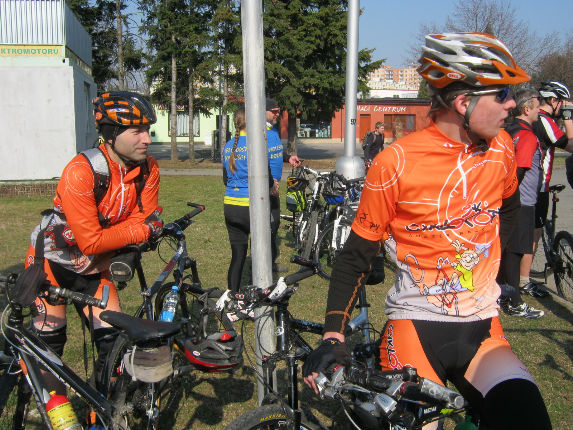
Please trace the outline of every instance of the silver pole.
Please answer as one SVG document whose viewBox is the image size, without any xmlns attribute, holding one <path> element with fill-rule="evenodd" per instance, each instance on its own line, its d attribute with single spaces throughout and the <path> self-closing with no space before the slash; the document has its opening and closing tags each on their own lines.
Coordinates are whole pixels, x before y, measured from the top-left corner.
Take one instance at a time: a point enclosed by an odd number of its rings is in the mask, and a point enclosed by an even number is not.
<svg viewBox="0 0 573 430">
<path fill-rule="evenodd" d="M 350 0 L 348 8 L 347 35 L 346 89 L 345 90 L 345 122 L 344 145 L 344 156 L 340 157 L 335 166 L 337 172 L 349 179 L 356 179 L 365 176 L 365 170 L 363 162 L 360 157 L 355 155 L 356 149 L 357 102 L 358 72 L 359 17 L 360 7 L 360 0 Z"/>
<path fill-rule="evenodd" d="M 265 90 L 263 28 L 262 0 L 241 0 L 241 16 L 243 51 L 243 62 L 247 127 L 250 217 L 252 270 L 253 284 L 265 288 L 272 284 L 270 216 L 269 182 L 268 173 L 268 154 L 266 140 Z M 261 357 L 270 355 L 275 351 L 274 322 L 272 308 L 260 308 L 255 311 L 255 338 L 257 353 L 257 365 L 262 375 Z M 264 392 L 264 384 L 259 379 L 257 389 L 259 405 L 263 403 Z"/>
</svg>

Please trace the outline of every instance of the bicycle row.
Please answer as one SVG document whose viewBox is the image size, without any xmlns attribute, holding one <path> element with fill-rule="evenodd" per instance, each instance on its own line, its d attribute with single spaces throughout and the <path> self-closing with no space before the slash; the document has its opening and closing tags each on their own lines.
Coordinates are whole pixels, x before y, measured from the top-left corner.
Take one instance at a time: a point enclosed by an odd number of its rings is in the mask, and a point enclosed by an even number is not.
<svg viewBox="0 0 573 430">
<path fill-rule="evenodd" d="M 323 324 L 293 318 L 288 309 L 290 300 L 300 281 L 320 272 L 320 264 L 301 258 L 294 259 L 303 269 L 279 280 L 269 288 L 245 287 L 235 298 L 216 289 L 204 289 L 199 277 L 195 260 L 188 255 L 184 230 L 193 222 L 192 218 L 204 209 L 201 205 L 191 204 L 194 210 L 166 226 L 160 240 L 121 250 L 113 261 L 111 269 L 115 281 L 120 288 L 134 277 L 140 289 L 142 302 L 133 315 L 105 310 L 100 317 L 119 331 L 100 377 L 80 376 L 40 338 L 29 325 L 31 298 L 38 295 L 83 306 L 106 307 L 106 290 L 99 298 L 42 283 L 38 291 L 26 291 L 16 287 L 17 275 L 2 279 L 8 302 L 2 317 L 2 332 L 6 343 L 2 356 L 2 381 L 0 385 L 0 412 L 4 413 L 7 403 L 16 402 L 15 407 L 11 408 L 13 428 L 25 428 L 32 398 L 46 427 L 55 429 L 46 407 L 51 399 L 46 382 L 46 372 L 53 374 L 81 399 L 89 411 L 88 420 L 78 425 L 112 429 L 161 428 L 162 399 L 167 398 L 177 378 L 190 372 L 220 373 L 239 368 L 243 363 L 245 323 L 242 323 L 241 334 L 228 315 L 233 315 L 244 321 L 252 320 L 252 311 L 256 306 L 272 305 L 277 323 L 277 351 L 271 351 L 263 361 L 263 373 L 257 376 L 264 381 L 267 395 L 265 400 L 274 404 L 247 414 L 261 414 L 270 409 L 288 411 L 288 420 L 275 419 L 278 427 L 295 423 L 303 419 L 299 402 L 297 365 L 313 349 L 302 333 L 322 334 Z M 358 304 L 359 312 L 349 327 L 361 337 L 354 351 L 355 361 L 365 368 L 374 369 L 378 348 L 373 334 L 378 334 L 369 323 L 366 296 L 362 289 Z M 158 251 L 168 245 L 172 250 L 172 256 L 152 284 L 148 287 L 141 255 L 148 251 Z M 172 322 L 158 321 L 165 300 L 174 285 L 178 287 L 178 305 Z M 284 362 L 288 371 L 286 400 L 281 399 L 273 374 L 279 362 Z M 228 428 L 245 428 L 243 416 Z M 401 404 L 403 395 L 395 393 L 396 401 Z M 397 421 L 400 414 L 395 413 L 393 420 Z"/>
</svg>

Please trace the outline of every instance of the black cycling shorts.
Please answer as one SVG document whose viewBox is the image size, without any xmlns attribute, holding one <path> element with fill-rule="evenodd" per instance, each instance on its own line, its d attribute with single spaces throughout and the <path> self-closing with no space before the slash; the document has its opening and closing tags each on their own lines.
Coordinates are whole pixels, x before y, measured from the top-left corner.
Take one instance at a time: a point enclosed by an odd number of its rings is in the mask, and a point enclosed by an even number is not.
<svg viewBox="0 0 573 430">
<path fill-rule="evenodd" d="M 546 219 L 548 214 L 549 202 L 549 192 L 540 192 L 537 198 L 537 202 L 535 208 L 535 228 L 542 228 L 545 224 Z"/>
</svg>

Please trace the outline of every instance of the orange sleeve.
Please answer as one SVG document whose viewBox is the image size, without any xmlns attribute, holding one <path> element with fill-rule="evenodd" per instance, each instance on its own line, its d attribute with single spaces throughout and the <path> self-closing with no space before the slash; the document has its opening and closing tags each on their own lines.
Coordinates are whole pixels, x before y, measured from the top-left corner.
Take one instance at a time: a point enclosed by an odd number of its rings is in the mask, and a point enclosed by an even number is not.
<svg viewBox="0 0 573 430">
<path fill-rule="evenodd" d="M 366 177 L 359 206 L 352 227 L 353 231 L 363 238 L 372 241 L 379 241 L 386 238 L 388 226 L 395 216 L 399 192 L 398 181 L 400 173 L 396 167 L 403 165 L 403 156 L 400 145 L 394 145 L 387 148 L 376 156 Z"/>
<path fill-rule="evenodd" d="M 150 158 L 150 174 L 141 195 L 144 212 L 140 212 L 136 202 L 135 185 L 132 180 L 138 173 L 129 171 L 124 179 L 124 183 L 129 186 L 129 201 L 124 202 L 125 206 L 133 208 L 130 215 L 105 229 L 100 226 L 93 190 L 94 182 L 92 169 L 82 155 L 66 166 L 58 187 L 58 195 L 64 213 L 80 249 L 86 255 L 95 255 L 121 248 L 129 244 L 141 243 L 149 237 L 150 230 L 143 220 L 157 208 L 159 177 L 159 172 L 156 161 Z M 112 183 L 103 199 L 110 199 Z"/>
</svg>

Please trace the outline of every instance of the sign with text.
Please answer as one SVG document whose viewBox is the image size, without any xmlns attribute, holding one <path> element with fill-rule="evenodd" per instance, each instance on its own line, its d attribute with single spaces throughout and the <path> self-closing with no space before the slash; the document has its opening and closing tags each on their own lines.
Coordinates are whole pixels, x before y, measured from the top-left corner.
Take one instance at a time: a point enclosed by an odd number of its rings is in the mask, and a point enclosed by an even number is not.
<svg viewBox="0 0 573 430">
<path fill-rule="evenodd" d="M 62 57 L 62 46 L 58 45 L 0 45 L 0 56 L 36 57 Z"/>
</svg>

